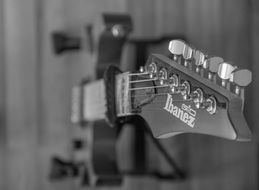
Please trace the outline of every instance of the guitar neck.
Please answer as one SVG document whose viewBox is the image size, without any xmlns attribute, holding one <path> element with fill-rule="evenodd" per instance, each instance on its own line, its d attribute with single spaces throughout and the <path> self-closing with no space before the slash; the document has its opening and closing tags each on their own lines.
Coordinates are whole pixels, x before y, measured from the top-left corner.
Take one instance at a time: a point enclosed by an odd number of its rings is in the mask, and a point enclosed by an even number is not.
<svg viewBox="0 0 259 190">
<path fill-rule="evenodd" d="M 106 94 L 105 83 L 103 79 L 99 79 L 99 80 L 85 84 L 82 88 L 83 92 L 82 93 L 82 101 L 83 109 L 82 114 L 83 120 L 88 121 L 93 121 L 103 119 L 105 119 L 105 115 L 108 110 L 107 109 L 107 99 Z M 116 82 L 115 80 L 116 91 L 114 95 L 116 100 L 116 108 L 117 116 L 123 116 L 130 115 L 131 113 L 131 104 L 130 99 L 131 99 L 129 91 L 129 73 L 124 73 L 116 75 Z"/>
</svg>

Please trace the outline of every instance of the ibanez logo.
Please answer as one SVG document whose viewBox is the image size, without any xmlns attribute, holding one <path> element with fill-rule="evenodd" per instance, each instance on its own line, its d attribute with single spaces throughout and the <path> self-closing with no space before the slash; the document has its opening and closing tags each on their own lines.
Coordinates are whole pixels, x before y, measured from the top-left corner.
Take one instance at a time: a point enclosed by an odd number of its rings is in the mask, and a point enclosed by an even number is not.
<svg viewBox="0 0 259 190">
<path fill-rule="evenodd" d="M 168 94 L 167 95 L 167 100 L 164 109 L 177 118 L 178 118 L 183 122 L 187 124 L 189 126 L 193 128 L 195 124 L 195 121 L 196 111 L 194 110 L 189 106 L 187 106 L 184 104 L 181 105 L 181 108 L 173 104 L 173 100 L 172 95 Z"/>
</svg>

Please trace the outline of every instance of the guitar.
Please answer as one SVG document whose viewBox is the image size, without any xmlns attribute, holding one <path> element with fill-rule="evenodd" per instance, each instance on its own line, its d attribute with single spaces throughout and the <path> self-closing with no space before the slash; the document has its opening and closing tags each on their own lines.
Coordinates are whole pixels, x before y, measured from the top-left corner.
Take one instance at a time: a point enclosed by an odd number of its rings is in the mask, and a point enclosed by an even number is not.
<svg viewBox="0 0 259 190">
<path fill-rule="evenodd" d="M 243 114 L 244 96 L 245 87 L 252 81 L 252 75 L 250 71 L 245 69 L 240 69 L 218 57 L 210 57 L 201 51 L 194 48 L 182 40 L 172 40 L 169 44 L 169 50 L 172 54 L 172 58 L 157 54 L 150 55 L 145 66 L 140 68 L 140 72 L 133 73 L 127 72 L 122 73 L 118 68 L 112 66 L 107 69 L 104 75 L 104 79 L 100 79 L 82 86 L 81 95 L 82 99 L 77 101 L 77 106 L 82 108 L 73 110 L 74 115 L 80 117 L 85 121 L 94 121 L 104 119 L 112 127 L 119 123 L 129 122 L 135 118 L 140 118 L 148 124 L 153 134 L 156 138 L 166 138 L 183 133 L 196 133 L 210 135 L 238 141 L 247 141 L 251 139 L 251 133 Z"/>
</svg>

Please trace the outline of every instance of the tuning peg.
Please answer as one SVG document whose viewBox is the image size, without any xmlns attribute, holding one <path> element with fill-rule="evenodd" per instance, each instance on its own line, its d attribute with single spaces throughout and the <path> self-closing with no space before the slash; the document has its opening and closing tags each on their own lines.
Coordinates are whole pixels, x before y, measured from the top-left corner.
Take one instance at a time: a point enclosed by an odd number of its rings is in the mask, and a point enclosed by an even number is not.
<svg viewBox="0 0 259 190">
<path fill-rule="evenodd" d="M 175 86 L 171 86 L 171 92 L 174 93 L 181 93 L 183 97 L 184 98 L 190 94 L 190 83 L 188 81 L 184 81 L 181 85 Z"/>
<path fill-rule="evenodd" d="M 196 90 L 192 92 L 188 95 L 186 94 L 184 97 L 185 100 L 193 100 L 194 103 L 199 103 L 203 102 L 204 98 L 204 96 L 203 91 L 199 88 L 196 89 Z"/>
<path fill-rule="evenodd" d="M 139 71 L 139 72 L 143 73 L 146 72 L 146 67 L 142 66 L 140 66 Z"/>
<path fill-rule="evenodd" d="M 169 83 L 169 88 L 171 89 L 172 93 L 176 93 L 173 91 L 175 90 L 174 87 L 177 87 L 179 84 L 179 79 L 177 75 L 175 74 L 173 74 L 169 76 L 168 85 Z"/>
<path fill-rule="evenodd" d="M 224 62 L 223 58 L 219 57 L 212 57 L 210 58 L 205 60 L 203 66 L 204 69 L 208 69 L 208 76 L 207 76 L 209 80 L 213 80 L 214 77 L 218 70 L 220 63 Z"/>
<path fill-rule="evenodd" d="M 204 62 L 205 61 L 207 56 L 202 52 L 198 50 L 195 50 L 194 53 L 194 62 L 196 66 L 196 72 L 199 73 L 202 66 L 203 66 Z"/>
<path fill-rule="evenodd" d="M 183 55 L 183 54 L 186 44 L 183 40 L 181 40 L 177 39 L 179 40 L 174 40 L 170 41 L 168 49 L 174 56 L 174 61 L 178 61 L 178 57 L 182 55 Z"/>
<path fill-rule="evenodd" d="M 210 97 L 206 99 L 207 100 L 201 102 L 197 102 L 195 103 L 195 107 L 198 109 L 205 109 L 211 114 L 215 114 L 217 110 L 217 106 L 216 99 L 212 96 L 210 96 Z"/>
<path fill-rule="evenodd" d="M 193 50 L 194 52 L 193 48 L 186 44 L 185 43 L 185 47 L 183 52 L 184 64 L 185 67 L 188 67 L 190 62 L 192 61 L 193 57 Z"/>
<path fill-rule="evenodd" d="M 150 79 L 151 78 L 155 78 L 157 73 L 157 67 L 156 63 L 152 62 L 148 67 L 147 70 L 149 74 Z"/>
<path fill-rule="evenodd" d="M 166 80 L 167 82 L 167 77 L 168 77 L 167 73 L 167 69 L 163 68 L 159 70 L 158 78 L 159 78 L 160 85 L 164 85 L 165 83 Z"/>
<path fill-rule="evenodd" d="M 242 88 L 250 84 L 252 80 L 252 75 L 251 71 L 250 71 L 246 69 L 239 69 L 241 70 L 237 70 L 232 72 L 229 80 L 231 81 L 229 82 L 233 82 L 236 86 L 235 87 L 235 92 L 238 96 L 240 93 L 240 88 Z"/>
<path fill-rule="evenodd" d="M 230 64 L 231 63 L 224 62 L 220 64 L 218 70 L 218 75 L 221 80 L 221 85 L 224 87 L 226 87 L 227 82 L 230 78 L 232 73 L 237 67 Z"/>
</svg>

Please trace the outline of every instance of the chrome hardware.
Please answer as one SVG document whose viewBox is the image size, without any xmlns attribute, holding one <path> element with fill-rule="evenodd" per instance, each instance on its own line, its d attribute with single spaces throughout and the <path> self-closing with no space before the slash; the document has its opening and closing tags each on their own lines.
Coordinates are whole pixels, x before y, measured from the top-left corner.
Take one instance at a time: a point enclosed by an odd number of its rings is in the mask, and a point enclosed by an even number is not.
<svg viewBox="0 0 259 190">
<path fill-rule="evenodd" d="M 140 66 L 139 70 L 142 74 L 143 73 L 146 71 L 146 68 L 143 66 Z"/>
<path fill-rule="evenodd" d="M 216 100 L 213 96 L 210 96 L 210 97 L 206 99 L 206 101 L 201 102 L 197 102 L 195 103 L 195 107 L 198 109 L 205 109 L 211 114 L 215 114 L 217 109 Z"/>
<path fill-rule="evenodd" d="M 170 52 L 174 55 L 182 55 L 184 51 L 185 45 L 186 45 L 184 41 L 182 40 L 172 40 L 171 42 L 170 40 L 169 46 L 168 48 Z"/>
<path fill-rule="evenodd" d="M 184 62 L 184 66 L 187 67 L 189 66 L 189 64 L 193 58 L 193 49 L 189 46 L 186 44 L 183 52 L 183 57 L 185 61 Z"/>
<path fill-rule="evenodd" d="M 193 100 L 194 103 L 203 102 L 204 98 L 203 93 L 203 91 L 199 88 L 184 97 L 185 100 L 190 99 L 188 100 Z"/>
<path fill-rule="evenodd" d="M 232 73 L 237 67 L 230 64 L 231 63 L 224 62 L 220 64 L 218 70 L 218 75 L 221 79 L 221 86 L 225 87 L 227 86 L 227 82 L 230 78 Z"/>
<path fill-rule="evenodd" d="M 183 97 L 187 94 L 187 95 L 190 94 L 190 85 L 188 81 L 184 81 L 180 86 L 172 86 L 171 89 L 172 93 L 180 93 L 184 96 Z"/>
<path fill-rule="evenodd" d="M 208 78 L 209 80 L 213 80 L 216 73 L 217 73 L 220 63 L 224 62 L 223 58 L 219 57 L 211 57 L 213 58 L 206 59 L 204 62 L 203 67 L 204 69 L 208 69 Z"/>
<path fill-rule="evenodd" d="M 186 43 L 182 40 L 177 39 L 179 40 L 174 40 L 170 41 L 168 49 L 174 56 L 174 61 L 178 61 L 178 57 L 182 55 L 183 55 L 184 49 L 186 44 L 184 44 Z"/>
<path fill-rule="evenodd" d="M 196 66 L 196 70 L 194 70 L 198 73 L 199 73 L 202 66 L 206 58 L 206 55 L 202 52 L 198 50 L 195 50 L 194 55 L 194 62 Z"/>
<path fill-rule="evenodd" d="M 205 101 L 209 103 L 209 104 L 206 108 L 207 111 L 211 114 L 215 114 L 217 110 L 217 103 L 215 97 L 211 96 Z"/>
<path fill-rule="evenodd" d="M 251 71 L 250 71 L 246 69 L 241 69 L 243 70 L 239 70 L 232 72 L 230 77 L 229 81 L 234 83 L 236 85 L 235 87 L 235 91 L 234 93 L 238 95 L 240 94 L 241 88 L 242 88 L 250 84 L 252 80 L 252 75 Z"/>
<path fill-rule="evenodd" d="M 169 82 L 169 86 L 170 88 L 172 93 L 176 93 L 177 92 L 175 88 L 175 87 L 179 86 L 179 79 L 177 75 L 175 74 L 174 74 L 169 77 L 169 81 L 167 82 Z"/>
<path fill-rule="evenodd" d="M 179 79 L 177 75 L 175 74 L 171 75 L 169 77 L 169 86 L 178 86 L 179 84 Z"/>
<path fill-rule="evenodd" d="M 182 85 L 184 88 L 184 90 L 180 90 L 181 94 L 184 96 L 186 93 L 187 95 L 190 94 L 190 83 L 188 81 L 184 81 L 182 84 Z"/>
<path fill-rule="evenodd" d="M 157 67 L 156 63 L 152 62 L 148 67 L 148 71 L 150 78 L 155 78 L 157 71 Z"/>
<path fill-rule="evenodd" d="M 167 70 L 165 68 L 161 68 L 163 69 L 160 69 L 158 76 L 160 84 L 160 85 L 164 85 L 165 81 L 165 79 L 166 81 L 168 76 L 167 75 Z"/>
</svg>

